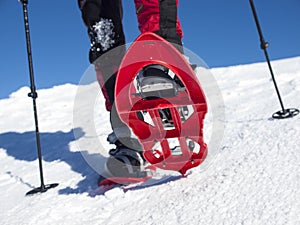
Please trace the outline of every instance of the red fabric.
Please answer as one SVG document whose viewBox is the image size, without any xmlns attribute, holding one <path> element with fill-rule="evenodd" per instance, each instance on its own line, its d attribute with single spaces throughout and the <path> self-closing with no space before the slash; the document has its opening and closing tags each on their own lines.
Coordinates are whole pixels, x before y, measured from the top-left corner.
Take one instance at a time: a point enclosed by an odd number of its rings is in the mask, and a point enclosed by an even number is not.
<svg viewBox="0 0 300 225">
<path fill-rule="evenodd" d="M 154 32 L 159 30 L 160 28 L 160 17 L 159 0 L 134 0 L 135 4 L 138 21 L 139 30 L 143 33 L 148 32 Z M 177 17 L 177 23 L 176 30 L 180 37 L 181 39 L 183 35 L 183 34 L 179 19 Z M 178 0 L 176 0 L 176 3 L 178 7 Z"/>
</svg>

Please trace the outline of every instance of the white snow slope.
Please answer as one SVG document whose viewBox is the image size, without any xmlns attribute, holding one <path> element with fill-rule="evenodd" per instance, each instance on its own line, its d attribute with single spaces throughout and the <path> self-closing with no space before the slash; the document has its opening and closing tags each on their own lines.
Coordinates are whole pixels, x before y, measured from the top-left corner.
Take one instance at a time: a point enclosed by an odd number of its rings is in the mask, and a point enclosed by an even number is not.
<svg viewBox="0 0 300 225">
<path fill-rule="evenodd" d="M 79 86 L 67 84 L 43 90 L 38 90 L 39 97 L 37 101 L 42 148 L 45 183 L 59 183 L 58 187 L 49 190 L 45 193 L 25 197 L 26 192 L 40 185 L 38 169 L 32 105 L 32 100 L 26 96 L 30 89 L 25 87 L 11 94 L 9 98 L 0 100 L 0 191 L 1 195 L 0 214 L 0 225 L 25 224 L 70 224 L 74 225 L 91 224 L 205 224 L 300 224 L 300 116 L 284 120 L 273 120 L 270 115 L 281 109 L 270 76 L 266 63 L 254 64 L 212 69 L 212 73 L 217 81 L 224 99 L 226 115 L 223 122 L 226 126 L 223 140 L 215 157 L 205 169 L 195 168 L 187 178 L 151 186 L 146 188 L 126 191 L 116 188 L 103 194 L 97 193 L 97 173 L 91 168 L 104 163 L 106 155 L 91 149 L 97 138 L 105 148 L 111 147 L 105 141 L 106 136 L 110 131 L 110 127 L 102 98 L 94 106 L 96 135 L 90 135 L 86 127 L 91 121 L 82 117 L 82 127 L 77 127 L 73 123 L 75 95 Z M 285 107 L 300 108 L 300 57 L 296 57 L 272 62 Z M 85 114 L 85 107 L 90 107 L 89 102 L 76 100 L 80 102 L 81 114 Z M 204 133 L 209 129 L 209 122 L 206 122 Z M 74 131 L 79 140 L 74 139 Z"/>
</svg>

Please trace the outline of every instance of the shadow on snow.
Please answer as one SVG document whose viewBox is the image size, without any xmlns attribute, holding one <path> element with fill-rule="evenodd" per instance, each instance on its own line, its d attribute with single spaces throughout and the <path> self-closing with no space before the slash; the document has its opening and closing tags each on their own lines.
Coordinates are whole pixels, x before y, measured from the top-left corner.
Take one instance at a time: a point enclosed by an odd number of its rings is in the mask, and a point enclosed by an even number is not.
<svg viewBox="0 0 300 225">
<path fill-rule="evenodd" d="M 89 155 L 85 150 L 70 152 L 69 143 L 76 140 L 72 130 L 66 133 L 60 131 L 53 133 L 40 133 L 41 145 L 43 160 L 47 162 L 60 161 L 67 163 L 73 171 L 82 175 L 83 179 L 77 185 L 75 189 L 69 187 L 59 190 L 60 195 L 61 194 L 84 193 L 89 191 L 89 189 L 97 187 L 98 174 L 90 167 L 83 157 L 82 153 L 91 157 L 95 157 L 102 165 L 106 158 L 99 154 Z M 4 133 L 0 134 L 0 148 L 5 149 L 8 155 L 13 157 L 17 160 L 21 160 L 30 162 L 37 160 L 37 152 L 35 131 L 21 133 L 13 132 Z M 80 137 L 85 136 L 81 128 L 76 128 L 76 133 L 81 134 Z M 43 169 L 47 171 L 47 168 Z M 36 176 L 39 176 L 38 172 Z"/>
</svg>

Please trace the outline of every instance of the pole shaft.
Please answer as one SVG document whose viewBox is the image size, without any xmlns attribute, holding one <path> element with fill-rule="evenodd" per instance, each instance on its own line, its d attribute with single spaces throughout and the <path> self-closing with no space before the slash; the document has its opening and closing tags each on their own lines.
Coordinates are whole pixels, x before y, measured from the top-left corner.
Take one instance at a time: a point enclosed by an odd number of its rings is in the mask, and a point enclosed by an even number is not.
<svg viewBox="0 0 300 225">
<path fill-rule="evenodd" d="M 268 65 L 272 78 L 275 88 L 277 94 L 282 110 L 282 111 L 286 111 L 285 110 L 282 99 L 281 98 L 278 86 L 277 85 L 274 74 L 269 57 L 267 50 L 268 44 L 269 43 L 265 42 L 260 24 L 258 18 L 254 4 L 253 0 L 249 0 L 250 2 L 251 7 L 252 11 L 255 21 L 256 25 L 259 35 L 261 44 L 261 48 L 264 52 L 266 60 L 268 64 Z"/>
<path fill-rule="evenodd" d="M 28 13 L 27 6 L 28 2 L 27 0 L 23 0 L 22 3 L 23 7 L 24 21 L 25 26 L 26 42 L 28 58 L 29 68 L 30 82 L 30 86 L 31 92 L 27 95 L 33 99 L 33 106 L 34 116 L 36 135 L 36 140 L 38 156 L 39 166 L 41 185 L 41 189 L 45 188 L 43 175 L 42 158 L 41 148 L 40 137 L 38 122 L 38 119 L 36 101 L 37 96 L 34 79 L 33 64 L 31 46 L 30 35 L 29 26 Z"/>
</svg>

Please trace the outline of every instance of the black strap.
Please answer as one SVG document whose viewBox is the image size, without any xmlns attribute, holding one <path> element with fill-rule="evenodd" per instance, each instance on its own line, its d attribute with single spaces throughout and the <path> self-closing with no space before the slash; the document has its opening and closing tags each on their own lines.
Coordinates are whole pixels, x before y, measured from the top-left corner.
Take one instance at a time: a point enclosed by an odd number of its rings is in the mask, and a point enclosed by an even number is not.
<svg viewBox="0 0 300 225">
<path fill-rule="evenodd" d="M 179 46 L 175 46 L 181 53 L 182 51 L 182 44 L 180 35 L 176 32 L 177 22 L 177 9 L 176 0 L 158 0 L 160 5 L 160 30 L 156 32 L 159 35 L 164 38 L 168 41 L 172 43 L 174 43 Z"/>
<path fill-rule="evenodd" d="M 177 11 L 176 0 L 159 0 L 160 4 L 160 26 L 162 30 L 171 29 L 173 30 L 174 28 L 176 31 L 177 14 Z"/>
</svg>

